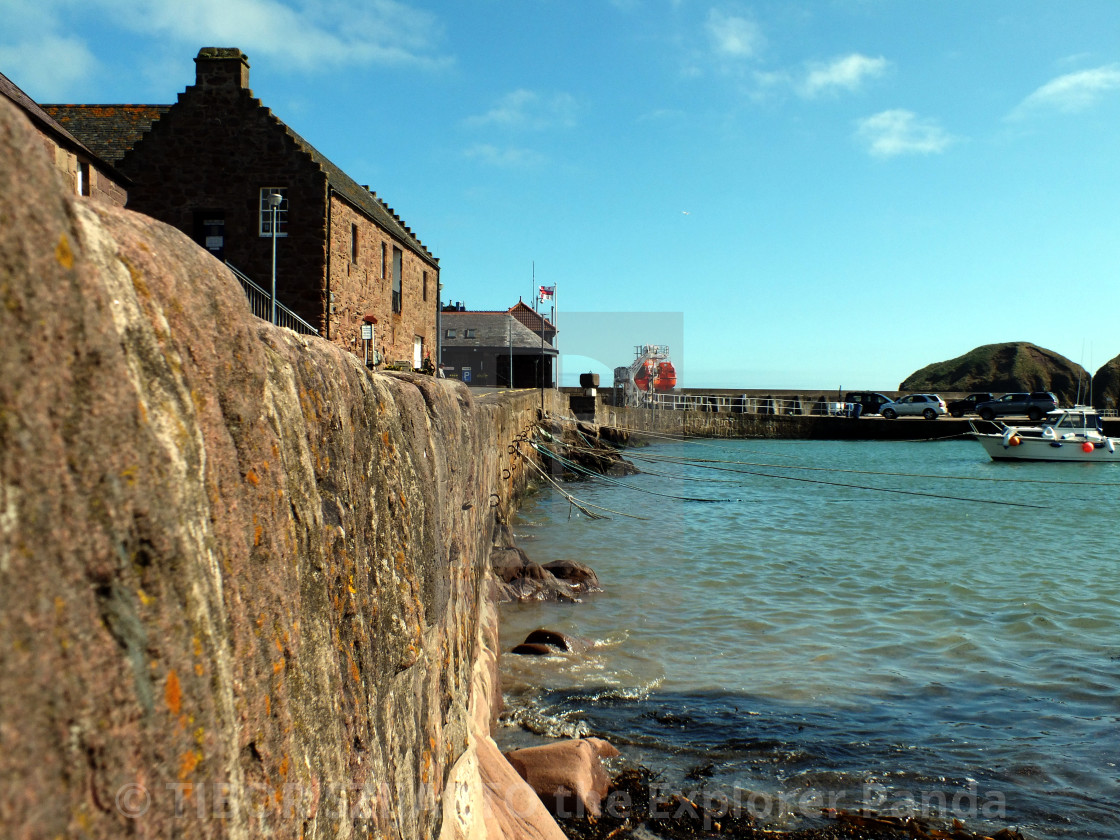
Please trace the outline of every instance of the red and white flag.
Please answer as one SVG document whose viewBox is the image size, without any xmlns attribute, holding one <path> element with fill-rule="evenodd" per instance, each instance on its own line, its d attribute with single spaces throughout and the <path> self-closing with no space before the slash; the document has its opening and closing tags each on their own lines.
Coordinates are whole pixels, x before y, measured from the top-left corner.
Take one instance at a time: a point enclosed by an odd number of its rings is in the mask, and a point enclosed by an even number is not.
<svg viewBox="0 0 1120 840">
<path fill-rule="evenodd" d="M 550 286 L 539 286 L 539 297 L 541 301 L 554 299 L 556 285 Z"/>
</svg>

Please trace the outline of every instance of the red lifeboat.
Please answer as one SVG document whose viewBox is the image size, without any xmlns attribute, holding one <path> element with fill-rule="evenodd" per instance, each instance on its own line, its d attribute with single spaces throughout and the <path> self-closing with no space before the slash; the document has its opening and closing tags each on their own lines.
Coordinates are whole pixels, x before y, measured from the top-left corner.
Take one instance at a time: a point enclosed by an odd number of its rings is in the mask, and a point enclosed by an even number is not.
<svg viewBox="0 0 1120 840">
<path fill-rule="evenodd" d="M 652 360 L 646 359 L 642 364 L 635 374 L 633 381 L 635 385 L 639 390 L 643 391 L 647 390 L 650 382 L 654 377 L 654 365 Z"/>
<path fill-rule="evenodd" d="M 653 381 L 653 385 L 654 389 L 660 392 L 664 392 L 672 390 L 676 384 L 676 376 L 675 369 L 671 362 L 666 361 L 660 363 L 657 368 L 657 374 Z"/>
</svg>

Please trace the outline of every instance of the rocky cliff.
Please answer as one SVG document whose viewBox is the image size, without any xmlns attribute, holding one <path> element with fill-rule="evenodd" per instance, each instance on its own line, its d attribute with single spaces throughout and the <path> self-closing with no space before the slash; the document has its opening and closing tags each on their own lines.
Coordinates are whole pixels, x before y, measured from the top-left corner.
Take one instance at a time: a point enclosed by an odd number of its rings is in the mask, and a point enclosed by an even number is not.
<svg viewBox="0 0 1120 840">
<path fill-rule="evenodd" d="M 1011 342 L 980 346 L 957 358 L 932 364 L 910 375 L 899 386 L 901 391 L 926 391 L 965 392 L 978 391 L 1005 392 L 1043 390 L 1053 392 L 1062 404 L 1074 404 L 1080 392 L 1083 402 L 1091 377 L 1082 367 L 1054 352 L 1027 342 Z"/>
<path fill-rule="evenodd" d="M 0 99 L 0 821 L 9 837 L 432 837 L 485 834 L 480 800 L 493 692 L 493 613 L 487 557 L 495 522 L 509 507 L 523 474 L 514 441 L 535 420 L 540 397 L 475 402 L 463 386 L 418 376 L 370 374 L 351 354 L 255 319 L 230 273 L 182 234 L 151 219 L 69 196 L 21 116 Z"/>
</svg>

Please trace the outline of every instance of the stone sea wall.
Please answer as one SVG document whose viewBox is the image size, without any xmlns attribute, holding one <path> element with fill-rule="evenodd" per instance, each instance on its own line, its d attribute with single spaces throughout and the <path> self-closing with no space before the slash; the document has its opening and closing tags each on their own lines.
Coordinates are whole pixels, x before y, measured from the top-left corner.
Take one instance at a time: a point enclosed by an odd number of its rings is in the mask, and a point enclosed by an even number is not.
<svg viewBox="0 0 1120 840">
<path fill-rule="evenodd" d="M 0 824 L 11 837 L 496 837 L 541 820 L 530 836 L 558 836 L 528 801 L 519 815 L 484 807 L 489 783 L 517 786 L 487 735 L 496 695 L 496 622 L 488 555 L 496 524 L 509 513 L 526 473 L 513 442 L 538 419 L 540 394 L 476 401 L 464 386 L 420 376 L 370 374 L 359 359 L 329 343 L 277 329 L 253 317 L 235 279 L 183 234 L 146 217 L 70 196 L 22 116 L 0 100 Z"/>
</svg>

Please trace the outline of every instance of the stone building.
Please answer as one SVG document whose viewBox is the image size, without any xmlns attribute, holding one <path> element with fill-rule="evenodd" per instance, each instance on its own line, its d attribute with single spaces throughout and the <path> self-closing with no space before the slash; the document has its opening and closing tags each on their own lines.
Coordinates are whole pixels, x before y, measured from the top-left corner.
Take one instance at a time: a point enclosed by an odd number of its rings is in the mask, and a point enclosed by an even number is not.
<svg viewBox="0 0 1120 840">
<path fill-rule="evenodd" d="M 550 321 L 520 302 L 508 311 L 471 311 L 455 308 L 442 311 L 441 320 L 442 364 L 447 375 L 461 380 L 474 387 L 533 388 L 554 386 L 557 352 L 554 342 L 556 331 Z"/>
<path fill-rule="evenodd" d="M 127 180 L 118 172 L 73 135 L 7 77 L 0 72 L 0 94 L 21 110 L 41 137 L 55 165 L 63 174 L 68 184 L 75 194 L 89 197 L 122 207 L 126 204 L 128 193 Z"/>
<path fill-rule="evenodd" d="M 362 354 L 362 320 L 375 321 L 373 347 L 386 360 L 420 366 L 424 356 L 435 353 L 440 264 L 410 229 L 375 193 L 353 180 L 270 111 L 250 92 L 248 57 L 237 48 L 203 48 L 196 57 L 196 80 L 170 105 L 44 105 L 59 122 L 99 151 L 131 179 L 128 207 L 171 224 L 267 290 L 275 264 L 276 298 L 332 341 Z"/>
</svg>

